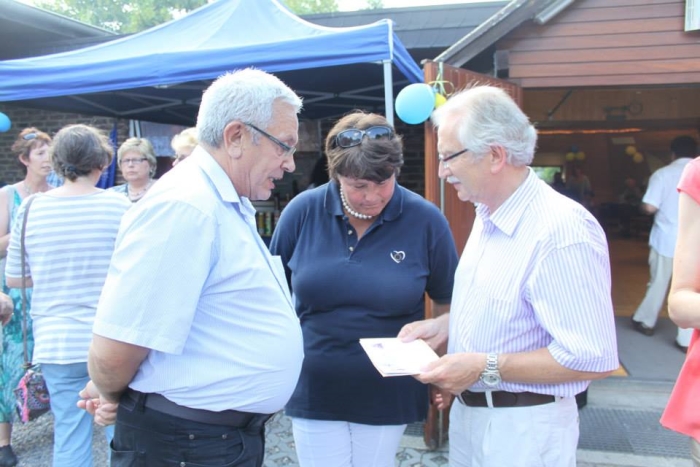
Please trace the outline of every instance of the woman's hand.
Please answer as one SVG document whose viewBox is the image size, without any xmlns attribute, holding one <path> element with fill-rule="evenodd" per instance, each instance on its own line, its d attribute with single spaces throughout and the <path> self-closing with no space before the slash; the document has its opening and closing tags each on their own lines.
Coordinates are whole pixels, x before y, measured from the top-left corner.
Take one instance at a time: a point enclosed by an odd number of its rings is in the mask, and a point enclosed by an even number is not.
<svg viewBox="0 0 700 467">
<path fill-rule="evenodd" d="M 450 392 L 431 385 L 431 401 L 435 407 L 439 410 L 444 410 L 449 408 L 455 396 L 450 393 Z"/>
<path fill-rule="evenodd" d="M 0 292 L 0 323 L 4 326 L 11 320 L 13 313 L 14 309 L 14 305 L 13 301 L 9 296 L 5 294 Z"/>
</svg>

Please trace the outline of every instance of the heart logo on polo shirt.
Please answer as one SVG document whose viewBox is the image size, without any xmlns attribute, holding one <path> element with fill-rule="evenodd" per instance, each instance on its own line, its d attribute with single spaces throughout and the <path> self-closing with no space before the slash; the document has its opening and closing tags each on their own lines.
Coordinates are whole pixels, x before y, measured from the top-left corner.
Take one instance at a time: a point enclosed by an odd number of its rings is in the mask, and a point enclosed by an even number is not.
<svg viewBox="0 0 700 467">
<path fill-rule="evenodd" d="M 390 253 L 391 258 L 397 263 L 397 264 L 404 260 L 406 255 L 404 251 L 394 251 Z"/>
</svg>

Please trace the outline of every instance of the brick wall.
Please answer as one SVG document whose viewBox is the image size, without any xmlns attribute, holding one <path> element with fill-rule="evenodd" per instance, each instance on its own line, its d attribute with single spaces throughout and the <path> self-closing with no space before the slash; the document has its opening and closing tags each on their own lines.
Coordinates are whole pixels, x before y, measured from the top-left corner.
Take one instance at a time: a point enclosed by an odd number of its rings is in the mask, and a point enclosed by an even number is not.
<svg viewBox="0 0 700 467">
<path fill-rule="evenodd" d="M 12 127 L 8 132 L 0 133 L 0 181 L 7 183 L 14 183 L 25 177 L 16 156 L 11 151 L 11 147 L 22 129 L 32 126 L 52 136 L 65 125 L 78 123 L 91 125 L 110 133 L 116 120 L 118 127 L 118 142 L 123 142 L 128 136 L 128 120 L 119 120 L 107 117 L 99 117 L 70 113 L 64 113 L 33 109 L 4 103 L 0 107 L 0 112 L 7 114 L 12 123 Z"/>
<path fill-rule="evenodd" d="M 7 183 L 14 183 L 21 180 L 24 176 L 16 157 L 10 149 L 17 136 L 22 129 L 30 126 L 34 126 L 52 136 L 61 128 L 68 124 L 79 123 L 92 125 L 108 132 L 112 130 L 115 120 L 118 125 L 118 141 L 120 145 L 128 136 L 128 120 L 118 120 L 108 117 L 97 117 L 72 113 L 64 113 L 33 109 L 4 103 L 0 105 L 0 112 L 7 114 L 13 124 L 11 130 L 5 133 L 0 133 L 0 181 Z M 399 178 L 399 183 L 405 187 L 423 196 L 425 192 L 424 141 L 424 125 L 407 125 L 397 120 L 396 125 L 397 132 L 403 136 L 405 163 Z M 321 121 L 321 125 L 324 138 L 337 119 Z M 168 167 L 170 162 L 166 160 Z M 118 180 L 121 174 L 117 174 Z"/>
</svg>

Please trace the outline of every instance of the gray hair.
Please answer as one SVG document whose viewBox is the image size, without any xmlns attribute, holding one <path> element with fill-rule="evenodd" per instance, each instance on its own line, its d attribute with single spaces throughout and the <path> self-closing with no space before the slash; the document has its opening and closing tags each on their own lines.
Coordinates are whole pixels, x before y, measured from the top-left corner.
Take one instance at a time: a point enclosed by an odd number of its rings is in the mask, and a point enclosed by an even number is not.
<svg viewBox="0 0 700 467">
<path fill-rule="evenodd" d="M 474 86 L 453 96 L 433 113 L 432 120 L 436 127 L 449 115 L 459 119 L 457 126 L 458 130 L 458 139 L 464 148 L 469 148 L 477 160 L 488 154 L 493 146 L 500 146 L 506 151 L 508 164 L 516 167 L 529 165 L 533 160 L 538 134 L 529 119 L 507 93 L 499 88 L 491 86 Z"/>
<path fill-rule="evenodd" d="M 260 70 L 249 68 L 225 74 L 214 81 L 204 93 L 200 106 L 196 125 L 198 132 L 199 141 L 212 147 L 219 148 L 222 142 L 224 127 L 234 120 L 253 124 L 261 128 L 266 128 L 271 123 L 273 116 L 272 112 L 275 101 L 279 100 L 289 104 L 299 113 L 302 106 L 301 98 L 297 95 L 277 77 Z"/>
</svg>

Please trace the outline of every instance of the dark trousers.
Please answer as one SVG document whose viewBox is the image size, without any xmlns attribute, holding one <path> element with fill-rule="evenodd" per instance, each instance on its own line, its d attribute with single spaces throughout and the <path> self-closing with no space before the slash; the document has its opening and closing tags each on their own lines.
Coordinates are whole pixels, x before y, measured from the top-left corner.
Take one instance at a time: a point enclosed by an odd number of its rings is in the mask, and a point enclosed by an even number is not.
<svg viewBox="0 0 700 467">
<path fill-rule="evenodd" d="M 241 428 L 207 424 L 188 420 L 170 415 L 145 407 L 141 401 L 123 397 L 119 406 L 114 438 L 111 445 L 111 467 L 198 467 L 211 466 L 262 467 L 264 455 L 264 426 Z"/>
</svg>

